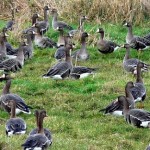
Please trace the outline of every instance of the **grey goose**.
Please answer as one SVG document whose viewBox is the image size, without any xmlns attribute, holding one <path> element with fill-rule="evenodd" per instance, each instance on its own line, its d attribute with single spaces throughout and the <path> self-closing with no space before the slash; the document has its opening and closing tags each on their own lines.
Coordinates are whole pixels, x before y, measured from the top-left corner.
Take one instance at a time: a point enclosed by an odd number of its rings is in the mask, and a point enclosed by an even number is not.
<svg viewBox="0 0 150 150">
<path fill-rule="evenodd" d="M 29 135 L 25 141 L 21 146 L 22 146 L 24 150 L 47 150 L 48 148 L 52 143 L 52 139 L 49 140 L 45 135 L 44 132 L 43 125 L 43 121 L 45 117 L 47 117 L 46 111 L 44 112 L 39 114 L 39 118 L 38 129 L 37 133 L 32 135 Z"/>
<path fill-rule="evenodd" d="M 6 135 L 8 136 L 12 136 L 14 134 L 25 134 L 27 126 L 26 128 L 26 124 L 25 121 L 21 118 L 16 117 L 15 111 L 16 109 L 16 102 L 14 100 L 10 100 L 6 102 L 5 105 L 8 105 L 6 106 L 10 107 L 11 111 L 10 119 L 8 119 L 5 126 L 6 130 Z"/>
<path fill-rule="evenodd" d="M 94 74 L 96 72 L 97 68 L 92 68 L 84 66 L 74 66 L 70 74 L 70 77 L 74 79 L 82 79 L 88 77 L 90 75 Z"/>
<path fill-rule="evenodd" d="M 50 68 L 47 73 L 43 75 L 43 78 L 52 78 L 57 80 L 59 79 L 63 79 L 69 77 L 69 75 L 72 69 L 72 62 L 70 54 L 71 49 L 73 49 L 72 44 L 68 44 L 64 47 L 66 47 L 65 50 L 66 54 L 65 61 L 60 61 Z"/>
<path fill-rule="evenodd" d="M 51 12 L 53 18 L 52 21 L 52 27 L 54 30 L 58 30 L 60 28 L 71 30 L 73 30 L 73 28 L 69 25 L 66 23 L 62 21 L 58 21 L 58 14 L 57 9 L 52 9 Z"/>
<path fill-rule="evenodd" d="M 123 114 L 123 104 L 124 96 L 120 95 L 119 97 L 118 95 L 118 98 L 110 103 L 109 105 L 99 111 L 103 111 L 105 115 L 106 114 L 110 114 L 118 116 L 122 116 Z M 134 98 L 131 92 L 131 88 L 133 88 L 132 84 L 130 83 L 132 82 L 128 82 L 125 87 L 125 96 L 128 102 L 131 109 L 133 109 L 135 107 L 133 102 L 134 100 Z"/>
<path fill-rule="evenodd" d="M 148 128 L 150 127 L 150 112 L 147 111 L 142 109 L 130 109 L 129 104 L 126 98 L 127 97 L 124 97 L 123 106 L 123 111 L 124 117 L 127 123 L 137 127 Z M 129 83 L 134 87 L 134 83 L 132 82 Z M 134 101 L 133 102 L 134 104 Z"/>
<path fill-rule="evenodd" d="M 117 50 L 120 46 L 117 44 L 115 42 L 104 39 L 105 33 L 104 34 L 104 29 L 103 28 L 99 28 L 97 31 L 97 33 L 100 33 L 100 37 L 98 41 L 97 42 L 97 47 L 99 52 L 103 54 L 108 54 L 113 52 Z"/>
<path fill-rule="evenodd" d="M 37 23 L 35 23 L 34 27 L 36 28 L 37 34 L 35 36 L 35 40 L 34 38 L 35 45 L 41 48 L 48 48 L 46 47 L 52 48 L 56 47 L 57 49 L 57 43 L 50 39 L 51 38 L 45 37 L 42 35 L 41 35 L 40 31 L 41 33 L 40 29 L 41 31 L 39 24 Z"/>
<path fill-rule="evenodd" d="M 36 22 L 38 25 L 40 30 L 39 30 L 41 35 L 45 34 L 48 30 L 49 28 L 49 24 L 48 11 L 50 10 L 49 6 L 44 6 L 43 11 L 44 9 L 44 19 L 45 20 Z"/>
<path fill-rule="evenodd" d="M 131 22 L 127 22 L 123 25 L 125 26 L 129 29 L 128 30 L 126 37 L 126 43 L 130 44 L 131 47 L 139 51 L 139 50 L 143 50 L 148 48 L 150 45 L 150 41 L 143 37 L 140 37 L 133 34 L 132 27 L 132 23 Z"/>
<path fill-rule="evenodd" d="M 37 128 L 33 129 L 29 134 L 29 135 L 33 135 L 38 133 L 39 128 L 40 114 L 45 113 L 47 112 L 44 110 L 35 110 L 34 116 L 35 114 Z M 44 129 L 44 133 L 47 138 L 51 141 L 52 141 L 52 135 L 49 129 L 45 128 L 42 129 Z"/>
<path fill-rule="evenodd" d="M 136 74 L 137 63 L 138 64 L 140 62 L 141 62 L 145 65 L 141 68 L 141 71 L 148 71 L 150 65 L 143 62 L 138 59 L 134 58 L 130 58 L 130 50 L 131 46 L 129 44 L 125 44 L 122 46 L 120 46 L 126 49 L 126 51 L 123 61 L 123 66 L 126 71 L 132 73 L 132 74 Z"/>
<path fill-rule="evenodd" d="M 0 97 L 0 104 L 2 109 L 9 113 L 11 112 L 10 106 L 9 108 L 7 104 L 9 100 L 14 100 L 16 104 L 16 114 L 19 114 L 21 112 L 28 114 L 32 114 L 31 113 L 30 109 L 31 107 L 27 105 L 22 97 L 21 97 L 17 94 L 11 93 L 10 90 L 11 83 L 11 79 L 7 78 L 9 79 L 7 80 L 5 86 L 3 88 L 2 93 Z"/>
<path fill-rule="evenodd" d="M 89 54 L 87 50 L 86 43 L 86 39 L 88 38 L 89 34 L 87 32 L 83 32 L 81 36 L 81 48 L 80 49 L 75 51 L 75 52 L 72 53 L 72 57 L 75 59 L 80 61 L 81 60 L 85 60 L 89 59 Z"/>
<path fill-rule="evenodd" d="M 79 33 L 80 36 L 84 31 L 84 22 L 88 19 L 87 16 L 81 16 L 79 20 L 79 25 L 77 29 L 76 30 L 74 29 L 75 30 L 70 30 L 69 33 L 70 36 L 74 37 L 75 34 Z"/>
<path fill-rule="evenodd" d="M 140 101 L 138 102 L 141 102 L 140 108 L 141 108 L 145 107 L 143 105 L 143 101 L 145 100 L 146 96 L 146 89 L 144 85 L 141 73 L 141 68 L 145 67 L 144 66 L 144 63 L 140 62 L 137 64 L 137 68 L 136 81 L 134 84 L 134 86 L 135 87 L 131 88 L 131 92 L 134 98 L 135 103 L 136 102 Z"/>
</svg>

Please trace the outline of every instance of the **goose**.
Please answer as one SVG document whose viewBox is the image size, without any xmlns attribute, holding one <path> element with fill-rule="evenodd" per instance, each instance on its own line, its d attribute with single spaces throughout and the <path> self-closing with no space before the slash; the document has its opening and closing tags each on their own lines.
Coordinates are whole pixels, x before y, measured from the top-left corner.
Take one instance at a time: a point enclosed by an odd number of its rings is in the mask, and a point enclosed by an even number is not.
<svg viewBox="0 0 150 150">
<path fill-rule="evenodd" d="M 24 58 L 23 47 L 27 45 L 27 43 L 25 42 L 21 42 L 17 53 L 17 57 L 16 58 L 12 58 L 8 59 L 5 60 L 0 63 L 0 70 L 3 70 L 4 71 L 4 75 L 8 74 L 11 70 L 11 72 L 16 72 L 20 70 L 23 66 L 24 64 Z"/>
<path fill-rule="evenodd" d="M 71 30 L 73 30 L 73 28 L 71 26 L 64 22 L 60 21 L 58 21 L 57 16 L 58 18 L 58 14 L 57 9 L 52 9 L 51 12 L 53 18 L 52 21 L 52 27 L 54 30 L 58 30 L 60 28 Z"/>
<path fill-rule="evenodd" d="M 29 31 L 32 31 L 37 32 L 35 27 L 35 23 L 37 23 L 37 19 L 41 16 L 37 13 L 34 13 L 32 17 L 32 26 L 22 31 L 23 34 L 25 34 Z M 36 34 L 34 34 L 31 36 L 31 40 L 34 41 Z"/>
<path fill-rule="evenodd" d="M 81 48 L 80 49 L 75 51 L 72 55 L 72 57 L 76 59 L 77 60 L 85 60 L 89 59 L 89 55 L 87 51 L 86 44 L 86 39 L 88 38 L 89 34 L 87 32 L 83 32 L 81 36 Z"/>
<path fill-rule="evenodd" d="M 78 31 L 80 36 L 84 31 L 84 22 L 89 18 L 86 16 L 81 16 L 79 20 L 79 25 L 77 29 L 75 30 L 70 30 L 69 33 L 70 36 L 74 37 L 74 35 L 78 33 Z"/>
<path fill-rule="evenodd" d="M 150 65 L 143 62 L 138 59 L 134 58 L 130 58 L 130 47 L 132 47 L 128 44 L 125 44 L 122 46 L 121 47 L 126 49 L 126 51 L 123 61 L 123 66 L 126 71 L 132 73 L 132 74 L 136 74 L 136 68 L 138 63 L 141 62 L 145 65 L 141 68 L 141 71 L 148 71 L 148 69 Z"/>
<path fill-rule="evenodd" d="M 12 79 L 7 78 L 5 86 L 3 87 L 2 94 L 0 97 L 0 104 L 2 109 L 9 113 L 11 112 L 11 110 L 9 106 L 7 105 L 6 105 L 9 100 L 14 100 L 16 104 L 16 114 L 18 114 L 21 112 L 28 114 L 31 114 L 30 108 L 31 108 L 30 106 L 26 105 L 25 101 L 18 95 L 10 92 L 11 80 Z"/>
<path fill-rule="evenodd" d="M 57 46 L 60 47 L 65 45 L 64 33 L 64 29 L 60 27 L 59 26 L 58 32 L 59 30 L 59 35 L 57 43 Z"/>
<path fill-rule="evenodd" d="M 99 111 L 103 111 L 105 115 L 106 114 L 110 114 L 118 116 L 122 116 L 123 114 L 123 97 L 125 97 L 121 95 L 119 96 L 118 97 L 118 98 L 109 104 L 109 105 Z M 134 107 L 134 104 L 133 103 L 134 99 L 132 94 L 131 92 L 131 88 L 133 88 L 133 86 L 131 82 L 128 82 L 125 87 L 125 95 L 127 100 L 129 104 L 131 109 L 135 108 Z"/>
<path fill-rule="evenodd" d="M 46 116 L 47 118 L 47 115 L 45 111 L 44 113 L 40 113 L 38 118 L 39 118 L 38 128 L 38 132 L 36 134 L 30 135 L 29 136 L 26 140 L 24 144 L 20 145 L 25 148 L 23 149 L 25 150 L 46 150 L 52 143 L 52 139 L 49 140 L 45 135 L 44 133 L 43 124 L 43 120 Z"/>
<path fill-rule="evenodd" d="M 44 6 L 43 10 L 44 8 L 44 20 L 42 21 L 37 22 L 38 25 L 40 30 L 40 35 L 42 35 L 46 33 L 48 31 L 49 27 L 48 13 L 49 9 L 50 10 L 49 6 Z M 33 26 L 34 28 L 34 25 Z"/>
<path fill-rule="evenodd" d="M 26 128 L 26 124 L 25 121 L 21 118 L 16 117 L 16 112 L 15 114 L 16 106 L 16 102 L 14 100 L 10 100 L 6 102 L 5 105 L 8 105 L 6 106 L 10 107 L 11 111 L 10 119 L 8 119 L 5 126 L 6 130 L 6 134 L 7 136 L 11 136 L 15 134 L 25 134 L 27 126 Z"/>
<path fill-rule="evenodd" d="M 130 44 L 132 48 L 133 48 L 139 51 L 141 50 L 145 50 L 145 49 L 149 48 L 150 44 L 150 41 L 143 37 L 138 37 L 140 36 L 133 35 L 132 28 L 132 23 L 131 22 L 127 22 L 123 25 L 125 26 L 129 29 L 128 30 L 126 37 L 126 43 Z"/>
<path fill-rule="evenodd" d="M 25 37 L 26 35 L 27 41 L 27 45 L 23 47 L 24 57 L 25 61 L 26 60 L 33 57 L 33 49 L 34 51 L 33 46 L 33 39 L 34 35 L 38 34 L 33 30 L 29 30 L 26 32 L 24 32 Z"/>
<path fill-rule="evenodd" d="M 40 29 L 38 22 L 37 24 L 36 22 L 34 26 L 36 27 L 37 31 L 37 33 L 34 40 L 35 44 L 36 45 L 41 48 L 46 48 L 47 47 L 52 48 L 56 47 L 57 49 L 57 43 L 50 39 L 51 38 L 45 37 L 39 33 L 41 32 Z"/>
<path fill-rule="evenodd" d="M 144 104 L 142 102 L 145 100 L 146 96 L 146 88 L 145 88 L 141 74 L 141 68 L 145 67 L 144 66 L 144 63 L 140 62 L 137 64 L 137 69 L 136 82 L 133 84 L 135 85 L 132 89 L 131 87 L 131 92 L 134 98 L 135 103 L 136 102 L 140 101 L 141 103 L 140 109 L 141 108 L 145 107 L 141 104 Z"/>
<path fill-rule="evenodd" d="M 15 55 L 17 51 L 17 49 L 13 48 L 11 44 L 8 42 L 7 38 L 9 35 L 7 33 L 8 30 L 5 26 L 2 30 L 2 32 L 4 39 L 6 49 L 7 57 L 11 58 L 15 58 Z M 13 55 L 14 55 L 14 56 L 13 57 Z"/>
<path fill-rule="evenodd" d="M 42 76 L 44 78 L 52 78 L 57 80 L 59 79 L 63 79 L 69 76 L 70 73 L 72 69 L 72 63 L 70 54 L 70 50 L 73 49 L 72 44 L 68 44 L 64 47 L 66 47 L 66 56 L 65 61 L 61 61 L 56 64 L 49 69 L 47 73 Z"/>
<path fill-rule="evenodd" d="M 103 28 L 99 28 L 97 31 L 97 33 L 100 33 L 100 38 L 97 42 L 98 51 L 102 53 L 103 54 L 108 54 L 113 52 L 119 49 L 121 47 L 119 45 L 112 41 L 107 41 L 109 40 L 104 39 L 104 35 L 105 33 Z"/>
<path fill-rule="evenodd" d="M 127 97 L 124 97 L 123 106 L 123 111 L 124 117 L 127 123 L 137 127 L 140 127 L 147 128 L 145 127 L 149 128 L 150 126 L 150 112 L 147 111 L 142 109 L 131 109 L 129 108 L 129 104 L 126 98 Z M 132 83 L 134 87 L 134 83 L 132 81 Z M 134 101 L 133 102 L 134 104 Z"/>
<path fill-rule="evenodd" d="M 76 79 L 82 79 L 88 77 L 90 75 L 94 74 L 97 69 L 98 68 L 92 68 L 84 66 L 77 66 L 73 67 L 73 68 L 70 74 L 70 77 Z"/>
<path fill-rule="evenodd" d="M 61 46 L 59 46 L 55 53 L 54 57 L 58 60 L 61 60 L 65 58 L 66 56 L 66 46 L 65 45 L 69 44 L 73 44 L 72 41 L 72 36 L 71 38 L 69 34 L 66 35 L 63 35 L 62 39 L 63 43 L 63 46 L 61 43 Z"/>
<path fill-rule="evenodd" d="M 29 134 L 29 135 L 33 135 L 39 132 L 38 131 L 39 129 L 38 130 L 39 124 L 39 118 L 40 120 L 39 116 L 40 114 L 45 113 L 47 112 L 44 110 L 38 111 L 40 110 L 36 110 L 35 112 L 36 122 L 37 128 L 33 129 Z M 47 138 L 52 141 L 52 136 L 50 130 L 46 128 L 44 128 L 44 133 Z"/>
</svg>

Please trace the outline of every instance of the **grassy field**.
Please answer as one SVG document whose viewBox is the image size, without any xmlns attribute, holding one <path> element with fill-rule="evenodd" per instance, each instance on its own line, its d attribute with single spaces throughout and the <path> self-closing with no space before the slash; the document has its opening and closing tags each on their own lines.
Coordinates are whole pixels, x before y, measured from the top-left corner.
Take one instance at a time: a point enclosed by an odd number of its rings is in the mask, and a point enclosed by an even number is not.
<svg viewBox="0 0 150 150">
<path fill-rule="evenodd" d="M 30 115 L 22 114 L 18 115 L 26 121 L 28 129 L 26 135 L 15 136 L 8 138 L 5 134 L 5 122 L 9 117 L 7 113 L 1 110 L 0 111 L 0 150 L 22 150 L 21 145 L 27 137 L 29 132 L 35 127 L 35 119 L 33 113 L 35 109 L 46 109 L 48 116 L 44 121 L 44 127 L 48 128 L 51 130 L 53 138 L 53 143 L 50 149 L 53 150 L 144 150 L 150 141 L 150 130 L 148 129 L 136 128 L 131 126 L 126 123 L 123 117 L 116 117 L 109 115 L 105 115 L 99 112 L 99 110 L 108 104 L 118 96 L 124 94 L 124 90 L 125 84 L 129 81 L 136 81 L 132 75 L 125 72 L 122 67 L 122 62 L 125 52 L 124 48 L 112 54 L 104 55 L 100 54 L 95 46 L 95 42 L 99 35 L 95 34 L 96 30 L 100 26 L 87 22 L 85 29 L 90 34 L 88 48 L 90 55 L 90 59 L 86 62 L 80 62 L 77 64 L 86 66 L 99 68 L 98 72 L 93 76 L 80 80 L 74 80 L 68 79 L 56 82 L 55 80 L 49 79 L 44 79 L 41 77 L 56 61 L 54 58 L 55 49 L 45 49 L 41 50 L 35 47 L 34 56 L 31 60 L 27 60 L 22 70 L 16 73 L 13 81 L 12 82 L 11 91 L 19 95 L 24 98 L 27 104 L 33 107 L 32 114 Z M 121 25 L 116 25 L 108 23 L 100 25 L 106 30 L 106 37 L 120 44 L 124 44 L 127 30 Z M 145 109 L 150 111 L 150 105 L 149 100 L 150 86 L 149 73 L 145 73 L 143 76 L 147 92 L 147 97 L 145 101 Z M 150 49 L 138 55 L 135 50 L 131 50 L 131 56 L 136 57 L 150 64 Z M 146 24 L 134 28 L 134 33 L 138 35 L 142 35 L 149 32 L 149 26 Z M 57 34 L 51 28 L 47 35 L 57 41 Z M 9 42 L 18 45 L 13 39 L 12 35 Z M 0 24 L 1 28 L 6 24 L 1 20 Z M 0 88 L 2 89 L 5 83 L 5 82 L 0 83 Z M 75 28 L 78 25 L 74 25 Z"/>
</svg>

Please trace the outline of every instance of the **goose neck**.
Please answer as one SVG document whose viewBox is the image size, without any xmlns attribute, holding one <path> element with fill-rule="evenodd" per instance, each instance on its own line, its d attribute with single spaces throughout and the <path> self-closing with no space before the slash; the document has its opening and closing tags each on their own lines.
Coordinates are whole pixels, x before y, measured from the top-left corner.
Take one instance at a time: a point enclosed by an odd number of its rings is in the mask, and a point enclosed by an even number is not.
<svg viewBox="0 0 150 150">
<path fill-rule="evenodd" d="M 143 83 L 142 75 L 141 70 L 141 68 L 138 64 L 137 67 L 137 71 L 136 82 L 141 83 Z"/>
<path fill-rule="evenodd" d="M 48 21 L 48 10 L 44 10 L 44 20 L 47 21 Z"/>
<path fill-rule="evenodd" d="M 11 106 L 11 114 L 10 118 L 15 118 L 16 116 L 16 105 L 15 101 L 10 102 L 12 103 Z"/>
<path fill-rule="evenodd" d="M 2 95 L 10 93 L 11 80 L 7 80 L 5 85 L 2 91 Z"/>
<path fill-rule="evenodd" d="M 39 114 L 38 121 L 38 133 L 44 134 L 43 123 L 44 118 L 40 115 L 42 114 Z"/>
</svg>

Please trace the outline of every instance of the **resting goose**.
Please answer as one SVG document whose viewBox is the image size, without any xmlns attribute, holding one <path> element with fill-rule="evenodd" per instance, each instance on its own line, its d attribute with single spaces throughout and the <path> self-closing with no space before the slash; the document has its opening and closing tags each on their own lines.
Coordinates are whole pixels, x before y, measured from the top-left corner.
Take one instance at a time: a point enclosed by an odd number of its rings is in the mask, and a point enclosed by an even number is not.
<svg viewBox="0 0 150 150">
<path fill-rule="evenodd" d="M 124 96 L 120 95 L 122 96 L 118 96 L 118 98 L 111 103 L 109 105 L 99 111 L 104 111 L 104 114 L 110 114 L 120 116 L 124 115 L 123 114 L 123 104 Z M 131 92 L 131 88 L 133 88 L 133 86 L 131 82 L 128 82 L 125 87 L 125 95 L 127 100 L 129 104 L 131 109 L 135 108 L 134 107 L 134 104 L 133 103 L 134 99 L 132 94 Z"/>
<path fill-rule="evenodd" d="M 81 48 L 80 49 L 75 51 L 72 55 L 73 58 L 77 60 L 85 60 L 89 59 L 89 55 L 87 51 L 86 44 L 86 40 L 88 37 L 89 36 L 87 32 L 83 32 L 81 36 Z"/>
<path fill-rule="evenodd" d="M 71 30 L 73 30 L 73 28 L 71 26 L 64 22 L 60 21 L 58 21 L 57 16 L 58 18 L 58 14 L 57 9 L 52 9 L 51 12 L 53 18 L 52 21 L 52 26 L 54 30 L 58 30 L 60 28 Z"/>
<path fill-rule="evenodd" d="M 11 79 L 7 80 L 5 85 L 2 91 L 2 95 L 0 97 L 0 102 L 1 108 L 5 110 L 6 112 L 10 113 L 11 111 L 10 107 L 7 105 L 7 104 L 9 100 L 14 100 L 16 104 L 16 114 L 20 114 L 18 113 L 22 112 L 27 114 L 31 114 L 30 107 L 27 105 L 26 105 L 24 100 L 19 95 L 12 93 L 10 93 Z"/>
<path fill-rule="evenodd" d="M 114 42 L 106 40 L 105 38 L 104 40 L 104 33 L 105 35 L 103 28 L 99 28 L 97 31 L 97 33 L 100 33 L 100 38 L 97 42 L 98 51 L 102 53 L 103 54 L 108 54 L 113 52 L 117 50 L 120 46 Z"/>
<path fill-rule="evenodd" d="M 141 71 L 148 71 L 148 69 L 150 65 L 143 62 L 138 59 L 134 58 L 130 58 L 130 45 L 128 44 L 124 44 L 124 46 L 121 46 L 126 49 L 126 51 L 123 61 L 123 66 L 126 71 L 131 73 L 136 74 L 136 68 L 138 63 L 141 62 L 145 65 L 141 68 Z"/>
<path fill-rule="evenodd" d="M 48 31 L 49 27 L 48 13 L 48 12 L 50 8 L 47 6 L 46 6 L 42 9 L 44 9 L 44 20 L 42 21 L 37 22 L 37 23 L 39 27 L 40 34 L 42 35 Z"/>
<path fill-rule="evenodd" d="M 40 120 L 39 116 L 43 113 L 47 113 L 46 112 L 45 110 L 41 110 L 41 111 L 36 110 L 35 113 L 36 122 L 37 128 L 34 129 L 28 134 L 31 135 L 37 134 L 39 129 L 38 130 L 39 124 L 39 118 Z M 51 141 L 52 141 L 52 136 L 50 130 L 46 128 L 42 128 L 44 129 L 44 133 L 47 138 Z"/>
<path fill-rule="evenodd" d="M 127 123 L 128 123 L 134 126 L 139 127 L 148 127 L 149 129 L 150 125 L 150 112 L 147 111 L 142 109 L 131 109 L 129 108 L 129 104 L 125 96 L 124 98 L 123 107 L 123 111 L 124 117 Z M 132 83 L 134 87 L 134 83 L 132 81 Z M 134 104 L 134 101 L 133 102 Z"/>
<path fill-rule="evenodd" d="M 29 136 L 26 140 L 24 144 L 20 145 L 25 148 L 23 149 L 25 150 L 47 150 L 47 149 L 52 143 L 52 139 L 49 140 L 45 135 L 44 132 L 43 125 L 43 121 L 46 116 L 47 118 L 47 115 L 45 111 L 44 113 L 40 113 L 39 116 L 38 131 L 36 134 L 30 135 Z"/>
<path fill-rule="evenodd" d="M 145 100 L 146 96 L 146 88 L 145 88 L 141 74 L 141 68 L 145 67 L 144 66 L 144 63 L 140 62 L 137 64 L 137 68 L 136 83 L 135 81 L 134 86 L 135 87 L 131 88 L 131 92 L 135 100 L 133 101 L 137 102 L 140 101 L 141 103 L 140 109 L 141 108 L 143 108 L 142 102 Z"/>
<path fill-rule="evenodd" d="M 92 68 L 84 66 L 77 66 L 73 67 L 73 68 L 70 74 L 70 77 L 76 79 L 80 79 L 88 77 L 90 75 L 94 74 L 97 69 L 98 68 Z"/>
<path fill-rule="evenodd" d="M 84 31 L 84 22 L 88 19 L 87 16 L 81 16 L 79 20 L 79 24 L 78 29 L 69 31 L 69 35 L 73 37 L 74 37 L 75 34 L 79 33 L 80 36 Z"/>
<path fill-rule="evenodd" d="M 137 50 L 142 50 L 147 49 L 150 45 L 150 41 L 145 38 L 134 35 L 133 36 L 132 27 L 132 23 L 131 22 L 127 22 L 123 25 L 125 26 L 129 29 L 128 30 L 126 37 L 126 43 L 130 44 L 132 48 L 136 49 Z"/>
<path fill-rule="evenodd" d="M 35 26 L 37 30 L 37 33 L 34 40 L 35 44 L 36 45 L 41 48 L 45 48 L 49 47 L 50 48 L 57 47 L 57 43 L 47 37 L 45 37 L 39 33 L 41 32 L 40 29 L 39 24 L 37 23 L 35 23 Z"/>
<path fill-rule="evenodd" d="M 15 113 L 16 107 L 16 102 L 14 100 L 10 100 L 6 102 L 5 105 L 8 105 L 6 106 L 10 107 L 11 111 L 11 115 L 9 121 L 8 119 L 5 126 L 6 130 L 6 135 L 9 136 L 13 135 L 14 134 L 25 134 L 27 126 L 26 128 L 26 124 L 25 121 L 21 118 L 17 118 Z"/>
<path fill-rule="evenodd" d="M 71 53 L 70 50 L 73 49 L 72 44 L 68 44 L 64 47 L 66 47 L 66 56 L 65 61 L 61 61 L 59 62 L 49 69 L 47 73 L 43 75 L 43 78 L 48 78 L 59 79 L 63 79 L 69 76 L 70 73 L 72 69 L 72 63 L 70 53 Z"/>
</svg>

